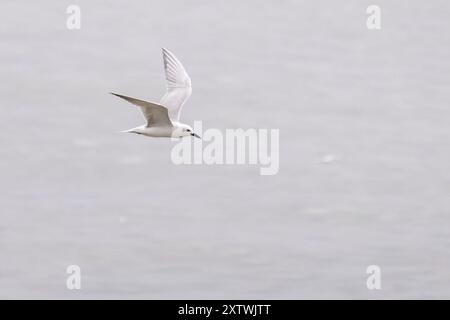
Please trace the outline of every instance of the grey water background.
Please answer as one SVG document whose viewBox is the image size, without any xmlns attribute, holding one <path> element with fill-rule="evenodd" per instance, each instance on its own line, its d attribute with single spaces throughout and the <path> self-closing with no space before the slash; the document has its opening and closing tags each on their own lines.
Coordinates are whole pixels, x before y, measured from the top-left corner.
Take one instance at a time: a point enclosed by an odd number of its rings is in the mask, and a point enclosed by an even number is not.
<svg viewBox="0 0 450 320">
<path fill-rule="evenodd" d="M 214 298 L 294 299 L 327 298 L 351 299 L 450 298 L 450 177 L 450 89 L 450 5 L 448 1 L 324 1 L 48 1 L 3 0 L 0 6 L 0 104 L 0 298 L 78 298 L 197 299 Z M 144 123 L 138 109 L 110 95 L 109 90 L 158 102 L 165 89 L 160 47 L 168 47 L 182 61 L 193 81 L 193 94 L 183 110 L 182 121 L 189 123 L 202 119 L 204 128 L 280 128 L 280 172 L 274 176 L 259 176 L 259 166 L 173 165 L 169 157 L 174 141 L 118 133 Z M 382 30 L 375 31 L 366 29 L 366 8 L 373 3 L 382 7 Z M 366 266 L 377 264 L 382 270 L 382 291 L 366 289 Z M 66 7 L 72 3 L 81 6 L 81 30 L 71 31 L 66 28 Z M 82 269 L 82 290 L 66 289 L 66 268 L 73 263 Z"/>
</svg>

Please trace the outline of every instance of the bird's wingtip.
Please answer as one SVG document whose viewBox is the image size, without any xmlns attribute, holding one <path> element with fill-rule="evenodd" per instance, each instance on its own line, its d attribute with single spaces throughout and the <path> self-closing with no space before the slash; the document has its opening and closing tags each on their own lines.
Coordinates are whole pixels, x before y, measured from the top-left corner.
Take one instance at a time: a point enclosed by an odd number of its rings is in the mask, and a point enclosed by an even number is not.
<svg viewBox="0 0 450 320">
<path fill-rule="evenodd" d="M 164 55 L 170 55 L 171 54 L 170 50 L 169 50 L 165 47 L 160 48 L 162 49 L 163 56 Z"/>
</svg>

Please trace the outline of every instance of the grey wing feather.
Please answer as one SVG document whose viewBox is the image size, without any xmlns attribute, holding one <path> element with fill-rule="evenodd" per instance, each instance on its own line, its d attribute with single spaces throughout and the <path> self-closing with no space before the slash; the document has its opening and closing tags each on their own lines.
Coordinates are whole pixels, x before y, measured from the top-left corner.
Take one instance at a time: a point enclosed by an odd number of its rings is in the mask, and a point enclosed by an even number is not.
<svg viewBox="0 0 450 320">
<path fill-rule="evenodd" d="M 111 94 L 123 99 L 137 106 L 139 106 L 144 116 L 147 121 L 147 127 L 154 126 L 172 126 L 172 123 L 169 117 L 167 108 L 161 105 L 155 103 L 142 100 L 122 95 L 113 93 Z"/>
<path fill-rule="evenodd" d="M 161 104 L 167 107 L 169 111 L 169 118 L 174 121 L 179 121 L 182 106 L 190 96 L 192 92 L 191 84 L 191 80 L 184 68 L 177 58 L 172 53 L 166 49 L 162 48 L 163 57 L 167 88 L 167 92 L 161 100 Z"/>
</svg>

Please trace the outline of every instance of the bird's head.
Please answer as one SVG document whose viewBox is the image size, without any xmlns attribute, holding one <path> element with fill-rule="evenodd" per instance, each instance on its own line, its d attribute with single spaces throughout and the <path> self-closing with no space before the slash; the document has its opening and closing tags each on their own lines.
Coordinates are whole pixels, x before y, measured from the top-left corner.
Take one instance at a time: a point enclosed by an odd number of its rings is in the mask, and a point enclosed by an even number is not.
<svg viewBox="0 0 450 320">
<path fill-rule="evenodd" d="M 176 135 L 181 138 L 187 136 L 192 136 L 198 138 L 202 139 L 201 138 L 200 136 L 196 134 L 190 126 L 186 124 L 180 124 L 177 130 L 176 131 Z"/>
</svg>

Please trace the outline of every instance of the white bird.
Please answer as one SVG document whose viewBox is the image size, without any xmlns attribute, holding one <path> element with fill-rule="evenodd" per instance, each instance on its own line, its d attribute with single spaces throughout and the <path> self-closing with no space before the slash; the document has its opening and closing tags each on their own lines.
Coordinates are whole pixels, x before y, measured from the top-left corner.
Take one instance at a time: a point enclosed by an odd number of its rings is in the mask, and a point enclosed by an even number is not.
<svg viewBox="0 0 450 320">
<path fill-rule="evenodd" d="M 112 94 L 125 100 L 137 106 L 139 106 L 147 122 L 146 124 L 122 132 L 141 134 L 151 137 L 165 137 L 180 138 L 186 136 L 192 136 L 200 138 L 189 125 L 180 122 L 181 109 L 186 101 L 192 93 L 191 80 L 181 63 L 171 52 L 164 48 L 162 50 L 167 87 L 167 92 L 162 98 L 159 104 L 138 99 L 114 93 Z"/>
</svg>

